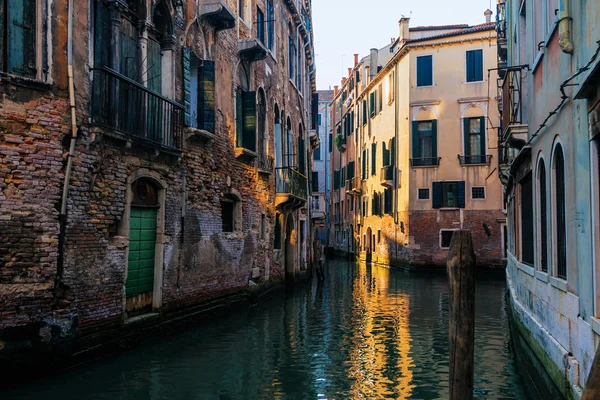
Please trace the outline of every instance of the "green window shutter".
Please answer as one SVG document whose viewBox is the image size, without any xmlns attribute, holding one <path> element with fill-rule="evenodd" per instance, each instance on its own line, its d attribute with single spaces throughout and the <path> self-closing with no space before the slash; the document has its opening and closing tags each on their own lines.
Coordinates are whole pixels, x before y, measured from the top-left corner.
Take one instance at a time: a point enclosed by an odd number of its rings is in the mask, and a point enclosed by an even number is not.
<svg viewBox="0 0 600 400">
<path fill-rule="evenodd" d="M 442 202 L 442 186 L 441 182 L 434 182 L 432 186 L 432 208 L 437 209 L 441 208 Z"/>
<path fill-rule="evenodd" d="M 367 101 L 365 100 L 363 100 L 362 105 L 362 124 L 364 125 L 366 124 L 368 119 L 367 110 Z"/>
<path fill-rule="evenodd" d="M 345 187 L 345 176 L 346 174 L 345 167 L 342 167 L 341 172 L 341 180 L 340 185 L 341 187 Z"/>
<path fill-rule="evenodd" d="M 417 58 L 417 87 L 426 86 L 431 86 L 433 83 L 433 77 L 432 56 L 421 56 Z"/>
<path fill-rule="evenodd" d="M 162 93 L 162 59 L 161 48 L 159 43 L 153 40 L 148 40 L 148 54 L 147 56 L 148 60 L 147 85 L 149 89 L 154 91 L 158 93 Z"/>
<path fill-rule="evenodd" d="M 470 146 L 470 118 L 465 118 L 463 119 L 464 139 L 464 155 L 467 156 L 471 156 L 470 151 L 471 153 Z"/>
<path fill-rule="evenodd" d="M 318 172 L 312 172 L 312 192 L 319 192 L 319 176 Z"/>
<path fill-rule="evenodd" d="M 486 124 L 485 117 L 480 117 L 480 141 L 481 151 L 480 153 L 482 156 L 487 154 L 486 153 L 487 149 L 486 150 L 487 145 L 486 140 Z"/>
<path fill-rule="evenodd" d="M 241 89 L 237 89 L 236 92 L 236 146 L 242 149 L 243 145 L 243 129 L 244 125 L 243 112 L 243 93 Z"/>
<path fill-rule="evenodd" d="M 369 112 L 370 117 L 374 117 L 375 113 L 375 100 L 374 93 L 370 93 L 369 100 Z"/>
<path fill-rule="evenodd" d="M 414 158 L 418 158 L 420 157 L 419 152 L 419 134 L 418 129 L 419 125 L 418 121 L 413 121 L 412 124 L 412 153 L 413 153 L 412 157 Z"/>
<path fill-rule="evenodd" d="M 390 152 L 386 149 L 386 145 L 385 142 L 382 142 L 382 148 L 383 162 L 383 166 L 387 166 L 390 165 Z"/>
<path fill-rule="evenodd" d="M 371 165 L 371 174 L 372 176 L 376 175 L 377 158 L 377 147 L 376 143 L 373 143 L 372 146 Z"/>
<path fill-rule="evenodd" d="M 437 120 L 432 120 L 432 157 L 438 157 L 437 148 Z"/>
<path fill-rule="evenodd" d="M 8 14 L 5 18 L 7 26 L 2 28 L 7 28 L 8 38 L 8 60 L 7 71 L 20 75 L 31 76 L 35 76 L 36 72 L 36 56 L 35 52 L 36 32 L 36 0 L 3 0 L 1 5 L 5 6 L 4 1 L 8 1 L 6 9 Z M 4 29 L 1 35 L 4 36 Z"/>
<path fill-rule="evenodd" d="M 257 126 L 256 122 L 256 92 L 250 91 L 252 92 L 242 92 L 243 109 L 242 113 L 243 117 L 243 147 L 248 150 L 255 152 L 256 150 L 256 130 Z"/>
<path fill-rule="evenodd" d="M 333 148 L 333 134 L 329 134 L 329 153 L 331 153 Z"/>
<path fill-rule="evenodd" d="M 367 166 L 366 159 L 366 150 L 363 150 L 362 155 L 362 169 L 361 173 L 362 179 L 366 179 L 366 170 Z"/>
<path fill-rule="evenodd" d="M 458 207 L 461 208 L 465 208 L 466 204 L 465 187 L 465 183 L 466 182 L 462 181 L 461 182 L 457 182 L 458 191 L 457 195 L 458 199 Z"/>
<path fill-rule="evenodd" d="M 199 126 L 200 128 L 210 132 L 215 133 L 215 112 L 216 108 L 215 85 L 215 62 L 208 60 L 202 60 L 199 70 L 198 93 L 198 110 Z"/>
<path fill-rule="evenodd" d="M 110 25 L 110 14 L 108 8 L 103 2 L 95 1 L 94 42 L 94 63 L 95 67 L 99 67 L 110 66 L 109 55 L 111 34 Z M 2 3 L 7 0 L 0 0 L 0 9 Z M 2 19 L 0 16 L 0 24 L 2 23 Z"/>
<path fill-rule="evenodd" d="M 395 165 L 396 161 L 396 138 L 392 138 L 392 145 L 390 150 L 391 154 L 391 165 Z"/>
<path fill-rule="evenodd" d="M 185 126 L 191 126 L 191 49 L 186 46 L 183 50 L 183 59 L 182 63 L 183 69 L 183 84 L 185 116 Z"/>
<path fill-rule="evenodd" d="M 305 152 L 304 139 L 300 136 L 298 139 L 298 151 L 299 163 L 298 161 L 299 168 L 299 172 L 304 175 L 306 175 L 305 160 Z"/>
</svg>

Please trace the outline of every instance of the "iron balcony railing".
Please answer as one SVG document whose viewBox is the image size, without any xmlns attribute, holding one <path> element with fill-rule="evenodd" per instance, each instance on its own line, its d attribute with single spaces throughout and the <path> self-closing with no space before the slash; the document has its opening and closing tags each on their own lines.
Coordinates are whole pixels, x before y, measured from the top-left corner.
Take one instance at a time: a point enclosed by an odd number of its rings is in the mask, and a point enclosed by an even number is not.
<svg viewBox="0 0 600 400">
<path fill-rule="evenodd" d="M 486 164 L 490 164 L 492 155 L 478 155 L 462 156 L 458 156 L 461 165 L 467 165 Z"/>
<path fill-rule="evenodd" d="M 426 158 L 411 158 L 411 166 L 414 167 L 424 167 L 439 166 L 441 157 L 428 157 Z"/>
<path fill-rule="evenodd" d="M 522 87 L 522 67 L 509 68 L 502 83 L 502 124 L 504 131 L 514 125 L 523 123 L 523 110 Z"/>
<path fill-rule="evenodd" d="M 271 156 L 264 154 L 259 154 L 257 158 L 257 169 L 262 172 L 271 173 L 272 173 L 274 165 L 274 158 Z"/>
<path fill-rule="evenodd" d="M 292 195 L 298 198 L 306 200 L 307 198 L 307 178 L 296 170 L 289 167 L 284 167 L 280 168 L 276 168 L 276 194 L 287 194 Z"/>
<path fill-rule="evenodd" d="M 93 74 L 92 93 L 92 120 L 94 124 L 111 129 L 128 138 L 157 147 L 177 150 L 181 150 L 181 140 L 183 136 L 184 122 L 184 106 L 173 101 L 149 89 L 137 82 L 108 68 L 104 67 L 91 70 Z"/>
</svg>

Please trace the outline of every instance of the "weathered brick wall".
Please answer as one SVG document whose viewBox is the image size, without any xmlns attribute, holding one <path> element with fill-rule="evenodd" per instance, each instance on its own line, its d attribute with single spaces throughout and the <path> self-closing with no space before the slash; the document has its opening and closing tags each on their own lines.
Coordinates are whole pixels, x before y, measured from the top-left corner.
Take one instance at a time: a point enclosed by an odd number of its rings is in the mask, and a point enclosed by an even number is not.
<svg viewBox="0 0 600 400">
<path fill-rule="evenodd" d="M 174 26 L 177 43 L 174 56 L 175 100 L 182 103 L 182 48 L 187 45 L 200 58 L 215 60 L 216 65 L 217 105 L 215 136 L 212 140 L 188 139 L 184 141 L 182 158 L 163 153 L 157 155 L 150 149 L 115 139 L 104 130 L 90 125 L 91 76 L 88 68 L 89 38 L 87 34 L 76 35 L 74 46 L 78 136 L 69 190 L 67 218 L 64 228 L 64 247 L 59 248 L 60 232 L 59 213 L 70 132 L 70 112 L 63 76 L 55 80 L 60 86 L 36 84 L 34 90 L 20 85 L 0 85 L 0 281 L 0 342 L 6 338 L 7 328 L 37 326 L 41 322 L 60 328 L 50 338 L 102 334 L 110 327 L 119 327 L 124 316 L 124 288 L 127 265 L 128 245 L 125 217 L 130 178 L 143 169 L 165 184 L 162 311 L 170 311 L 247 289 L 253 283 L 280 282 L 284 277 L 284 259 L 273 252 L 275 216 L 275 178 L 273 174 L 259 174 L 253 162 L 239 160 L 234 153 L 235 139 L 234 90 L 238 82 L 238 29 L 215 32 L 204 20 L 194 21 L 197 4 L 190 0 L 184 7 L 184 24 Z M 276 61 L 271 57 L 253 64 L 250 70 L 250 90 L 264 88 L 267 99 L 267 135 L 269 154 L 274 155 L 274 104 L 293 121 L 295 141 L 298 136 L 298 124 L 309 127 L 307 99 L 300 96 L 287 77 L 287 9 L 280 2 L 278 9 Z M 241 194 L 242 226 L 241 232 L 223 233 L 220 201 L 230 189 Z M 88 10 L 87 5 L 77 9 L 74 31 L 88 32 Z M 56 59 L 64 63 L 65 43 L 62 29 L 56 37 Z M 66 17 L 66 8 L 55 9 L 55 26 Z M 264 213 L 266 220 L 266 235 L 261 238 L 261 217 Z M 236 10 L 236 1 L 227 0 L 231 10 Z M 299 212 L 292 213 L 298 230 Z M 35 339 L 41 333 L 35 329 L 29 332 Z M 251 34 L 242 28 L 241 37 Z M 65 72 L 62 64 L 55 72 Z"/>
</svg>

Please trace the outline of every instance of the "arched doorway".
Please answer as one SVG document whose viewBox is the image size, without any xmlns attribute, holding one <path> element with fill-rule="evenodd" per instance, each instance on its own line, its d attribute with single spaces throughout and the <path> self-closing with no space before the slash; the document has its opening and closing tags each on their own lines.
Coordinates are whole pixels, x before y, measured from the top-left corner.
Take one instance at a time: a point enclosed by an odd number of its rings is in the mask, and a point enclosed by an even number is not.
<svg viewBox="0 0 600 400">
<path fill-rule="evenodd" d="M 286 222 L 285 254 L 285 264 L 286 284 L 292 284 L 295 279 L 295 261 L 296 255 L 297 233 L 295 228 L 293 219 L 292 215 L 289 215 Z"/>
<path fill-rule="evenodd" d="M 372 258 L 373 245 L 372 236 L 372 231 L 370 227 L 367 230 L 366 240 L 365 244 L 366 248 L 366 260 L 367 262 L 371 262 Z"/>
<path fill-rule="evenodd" d="M 159 194 L 161 190 L 160 184 L 152 179 L 143 177 L 134 181 L 131 186 L 132 198 L 129 211 L 129 244 L 126 279 L 125 283 L 126 301 L 126 310 L 128 317 L 152 311 L 153 305 L 156 276 L 158 238 L 157 231 L 160 208 L 160 201 Z"/>
</svg>

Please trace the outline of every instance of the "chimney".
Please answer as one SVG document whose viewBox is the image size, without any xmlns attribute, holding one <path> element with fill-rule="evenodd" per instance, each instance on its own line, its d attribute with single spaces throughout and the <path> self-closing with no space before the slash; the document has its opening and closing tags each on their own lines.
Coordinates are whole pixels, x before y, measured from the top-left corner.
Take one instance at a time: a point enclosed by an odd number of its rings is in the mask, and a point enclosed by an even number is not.
<svg viewBox="0 0 600 400">
<path fill-rule="evenodd" d="M 351 77 L 352 77 L 352 73 L 353 69 L 352 68 L 348 68 L 348 76 Z"/>
<path fill-rule="evenodd" d="M 487 9 L 484 13 L 484 14 L 486 18 L 486 23 L 490 23 L 491 22 L 491 18 L 493 13 L 490 9 Z"/>
<path fill-rule="evenodd" d="M 336 84 L 334 87 L 334 97 L 338 97 L 337 96 L 339 92 L 339 88 Z"/>
<path fill-rule="evenodd" d="M 346 82 L 347 82 L 347 78 L 345 77 L 343 77 L 342 80 L 342 87 L 345 86 Z"/>
<path fill-rule="evenodd" d="M 374 80 L 372 79 L 377 75 L 378 69 L 378 49 L 374 48 L 373 47 L 370 51 L 370 62 L 369 69 L 370 77 L 370 81 Z"/>
<path fill-rule="evenodd" d="M 410 18 L 404 18 L 404 17 L 400 19 L 399 24 L 399 38 L 398 38 L 401 42 L 409 39 L 409 24 Z"/>
<path fill-rule="evenodd" d="M 356 67 L 358 65 L 359 61 L 359 54 L 354 54 L 354 66 Z"/>
</svg>

